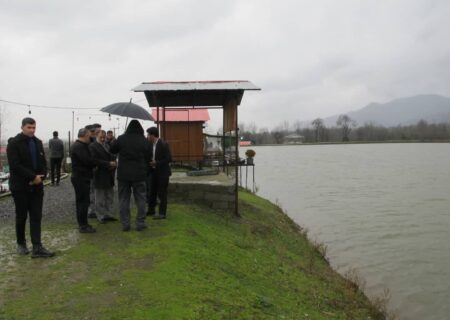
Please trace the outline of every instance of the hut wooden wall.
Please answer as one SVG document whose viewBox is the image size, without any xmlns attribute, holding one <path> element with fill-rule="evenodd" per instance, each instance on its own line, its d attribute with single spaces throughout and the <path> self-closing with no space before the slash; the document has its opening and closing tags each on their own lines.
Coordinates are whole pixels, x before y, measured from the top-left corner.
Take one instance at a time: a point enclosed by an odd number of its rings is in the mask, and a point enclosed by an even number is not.
<svg viewBox="0 0 450 320">
<path fill-rule="evenodd" d="M 171 150 L 173 161 L 203 160 L 203 133 L 202 122 L 190 122 L 189 124 L 184 122 L 170 122 L 168 123 L 161 123 L 161 132 L 164 140 L 168 142 Z"/>
</svg>

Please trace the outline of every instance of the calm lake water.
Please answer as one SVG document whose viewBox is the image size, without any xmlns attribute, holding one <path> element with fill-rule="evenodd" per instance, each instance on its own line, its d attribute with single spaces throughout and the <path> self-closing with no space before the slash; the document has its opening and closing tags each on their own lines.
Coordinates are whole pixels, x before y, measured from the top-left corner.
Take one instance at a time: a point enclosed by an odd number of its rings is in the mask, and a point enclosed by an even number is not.
<svg viewBox="0 0 450 320">
<path fill-rule="evenodd" d="M 353 267 L 366 281 L 366 293 L 370 296 L 382 294 L 384 288 L 389 288 L 391 296 L 389 307 L 397 312 L 401 319 L 450 319 L 450 144 L 415 144 L 380 144 L 255 147 L 256 183 L 259 189 L 258 194 L 273 201 L 277 201 L 298 224 L 309 229 L 309 237 L 327 244 L 327 254 L 334 268 L 342 273 Z"/>
</svg>

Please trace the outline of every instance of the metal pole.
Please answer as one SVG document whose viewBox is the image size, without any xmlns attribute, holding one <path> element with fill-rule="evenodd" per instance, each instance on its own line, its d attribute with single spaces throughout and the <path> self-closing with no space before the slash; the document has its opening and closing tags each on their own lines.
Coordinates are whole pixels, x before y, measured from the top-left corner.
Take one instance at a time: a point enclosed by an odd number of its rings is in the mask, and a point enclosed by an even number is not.
<svg viewBox="0 0 450 320">
<path fill-rule="evenodd" d="M 223 168 L 223 172 L 225 172 L 225 167 L 226 165 L 225 160 L 226 162 L 225 149 L 225 106 L 223 106 L 223 126 L 221 142 L 222 141 L 223 160 L 223 165 L 222 163 Z M 228 172 L 227 173 L 228 175 Z"/>
<path fill-rule="evenodd" d="M 159 113 L 159 104 L 156 109 L 157 111 L 156 120 L 158 132 L 159 132 L 160 128 Z"/>
<path fill-rule="evenodd" d="M 251 165 L 253 166 L 253 185 L 252 190 L 253 188 L 253 193 L 257 192 L 256 191 L 255 175 L 255 164 Z"/>
<path fill-rule="evenodd" d="M 237 103 L 235 103 L 232 107 L 236 108 L 235 113 L 235 134 L 236 132 L 235 141 L 235 191 L 235 215 L 239 217 L 240 216 L 238 206 L 238 197 L 239 199 L 238 192 L 238 162 L 239 152 L 238 148 L 239 144 L 238 135 L 239 135 L 238 120 L 238 116 Z"/>
<path fill-rule="evenodd" d="M 68 147 L 69 151 L 71 147 L 71 133 L 72 132 L 68 131 Z"/>
<path fill-rule="evenodd" d="M 246 180 L 245 189 L 249 189 L 247 188 L 248 174 L 248 165 L 244 166 L 246 167 Z"/>
<path fill-rule="evenodd" d="M 74 135 L 74 111 L 72 111 L 72 141 L 73 143 Z M 69 139 L 70 141 L 70 138 Z"/>
</svg>

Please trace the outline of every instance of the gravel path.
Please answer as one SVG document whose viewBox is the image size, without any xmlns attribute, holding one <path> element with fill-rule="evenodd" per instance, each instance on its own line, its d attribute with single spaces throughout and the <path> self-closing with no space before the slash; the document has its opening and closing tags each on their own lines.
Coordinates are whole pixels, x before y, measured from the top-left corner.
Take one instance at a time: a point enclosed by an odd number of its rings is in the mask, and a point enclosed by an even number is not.
<svg viewBox="0 0 450 320">
<path fill-rule="evenodd" d="M 50 221 L 53 222 L 60 222 L 75 223 L 75 197 L 73 188 L 69 178 L 61 180 L 59 187 L 49 185 L 45 186 L 44 193 L 43 218 L 43 223 Z M 11 196 L 0 199 L 0 223 L 5 224 L 14 222 L 15 214 L 15 208 L 13 200 Z"/>
<path fill-rule="evenodd" d="M 43 225 L 47 222 L 70 223 L 76 224 L 75 209 L 75 196 L 73 188 L 69 178 L 62 179 L 59 186 L 53 186 L 49 185 L 45 186 L 44 193 L 43 218 Z M 0 199 L 0 226 L 12 223 L 14 223 L 15 215 L 15 208 L 13 200 L 11 196 Z M 117 213 L 117 192 L 115 189 L 115 193 L 114 208 Z"/>
</svg>

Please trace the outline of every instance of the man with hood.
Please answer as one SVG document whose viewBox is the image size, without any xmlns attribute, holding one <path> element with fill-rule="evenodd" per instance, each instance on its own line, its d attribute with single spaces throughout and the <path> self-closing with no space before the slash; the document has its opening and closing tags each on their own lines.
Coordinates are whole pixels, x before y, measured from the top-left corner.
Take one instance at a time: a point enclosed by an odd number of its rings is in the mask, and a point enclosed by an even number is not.
<svg viewBox="0 0 450 320">
<path fill-rule="evenodd" d="M 15 205 L 16 219 L 17 254 L 24 255 L 29 253 L 26 243 L 25 233 L 26 221 L 29 214 L 30 221 L 30 230 L 32 246 L 32 257 L 51 257 L 55 254 L 49 251 L 42 246 L 41 239 L 41 227 L 43 200 L 44 190 L 43 181 L 47 173 L 45 156 L 42 141 L 35 137 L 36 121 L 31 118 L 23 118 L 21 127 L 22 132 L 8 140 L 7 153 L 8 161 L 10 168 L 10 188 Z"/>
<path fill-rule="evenodd" d="M 151 157 L 151 147 L 144 135 L 144 131 L 140 123 L 136 120 L 132 120 L 128 126 L 125 133 L 119 136 L 115 142 L 111 144 L 110 152 L 114 154 L 118 154 L 118 166 L 117 170 L 118 190 L 120 217 L 123 231 L 129 231 L 131 223 L 130 214 L 130 202 L 131 194 L 133 191 L 135 202 L 137 207 L 136 230 L 140 231 L 147 228 L 145 223 L 146 213 L 146 177 Z"/>
</svg>

